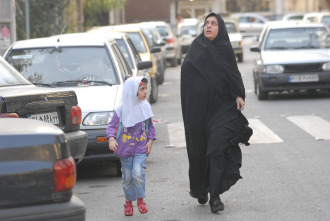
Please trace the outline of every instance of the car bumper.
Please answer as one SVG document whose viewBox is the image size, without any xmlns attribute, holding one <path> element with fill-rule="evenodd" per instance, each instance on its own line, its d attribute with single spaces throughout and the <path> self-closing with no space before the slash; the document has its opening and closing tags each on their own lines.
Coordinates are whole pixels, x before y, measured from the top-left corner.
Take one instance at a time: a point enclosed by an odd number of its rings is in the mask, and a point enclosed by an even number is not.
<svg viewBox="0 0 330 221">
<path fill-rule="evenodd" d="M 84 221 L 85 219 L 86 209 L 82 201 L 77 197 L 73 195 L 69 202 L 48 204 L 44 205 L 39 205 L 23 207 L 15 208 L 4 209 L 0 209 L 0 220 L 21 221 L 42 221 L 46 220 L 51 221 L 59 221 L 57 220 L 66 221 Z"/>
<path fill-rule="evenodd" d="M 65 135 L 67 139 L 67 143 L 69 147 L 71 156 L 76 160 L 76 163 L 79 163 L 84 157 L 87 147 L 87 142 L 88 140 L 87 133 L 86 133 L 82 131 L 77 131 L 73 132 L 65 133 Z"/>
<path fill-rule="evenodd" d="M 319 72 L 317 73 L 308 73 L 308 75 L 317 75 L 318 77 L 318 81 L 304 82 L 290 82 L 290 77 L 294 75 L 307 75 L 304 73 L 297 73 L 287 74 L 289 73 L 281 74 L 272 74 L 260 75 L 259 80 L 260 78 L 259 82 L 261 86 L 263 91 L 277 91 L 300 90 L 305 90 L 326 89 L 330 89 L 330 72 Z"/>
<path fill-rule="evenodd" d="M 108 142 L 97 142 L 97 137 L 103 137 L 107 136 L 106 131 L 105 127 L 104 129 L 86 130 L 83 131 L 86 132 L 88 136 L 88 142 L 87 149 L 85 155 L 84 160 L 92 159 L 119 160 L 109 148 Z"/>
</svg>

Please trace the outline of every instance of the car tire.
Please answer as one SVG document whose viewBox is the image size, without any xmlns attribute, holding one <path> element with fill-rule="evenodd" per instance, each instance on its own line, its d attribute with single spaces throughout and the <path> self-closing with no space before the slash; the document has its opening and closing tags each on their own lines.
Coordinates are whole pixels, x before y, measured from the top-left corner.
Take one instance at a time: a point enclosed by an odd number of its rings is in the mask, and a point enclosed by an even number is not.
<svg viewBox="0 0 330 221">
<path fill-rule="evenodd" d="M 118 177 L 122 177 L 121 164 L 120 160 L 119 159 L 116 163 L 116 172 L 117 170 L 116 175 Z"/>
<path fill-rule="evenodd" d="M 170 61 L 171 67 L 176 67 L 178 63 L 177 59 L 176 58 L 172 58 Z"/>
<path fill-rule="evenodd" d="M 163 63 L 160 63 L 158 67 L 160 67 L 159 70 L 159 76 L 157 78 L 157 82 L 159 85 L 163 84 L 164 80 L 165 71 Z"/>
<path fill-rule="evenodd" d="M 150 99 L 150 103 L 155 103 L 157 102 L 158 94 L 158 87 L 157 80 L 152 77 L 151 78 L 151 90 Z"/>
<path fill-rule="evenodd" d="M 243 62 L 243 53 L 239 54 L 237 54 L 238 63 L 239 62 Z"/>
<path fill-rule="evenodd" d="M 257 81 L 256 85 L 257 89 L 257 96 L 258 100 L 266 100 L 268 97 L 268 93 L 261 88 L 259 83 Z"/>
</svg>

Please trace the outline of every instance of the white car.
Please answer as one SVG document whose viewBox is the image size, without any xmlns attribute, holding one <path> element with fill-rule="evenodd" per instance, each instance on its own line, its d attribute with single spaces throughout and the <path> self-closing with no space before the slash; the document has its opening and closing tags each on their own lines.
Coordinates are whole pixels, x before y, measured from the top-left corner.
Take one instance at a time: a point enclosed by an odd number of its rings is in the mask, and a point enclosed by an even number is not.
<svg viewBox="0 0 330 221">
<path fill-rule="evenodd" d="M 330 91 L 330 34 L 328 29 L 325 25 L 320 23 L 300 22 L 296 21 L 286 22 L 281 21 L 279 22 L 269 22 L 265 27 L 260 36 L 258 45 L 252 46 L 250 50 L 258 53 L 254 61 L 253 74 L 254 78 L 255 92 L 259 100 L 267 99 L 270 92 L 309 92 L 314 93 L 321 90 Z"/>
<path fill-rule="evenodd" d="M 122 101 L 123 82 L 133 74 L 115 39 L 107 37 L 103 35 L 90 33 L 77 33 L 20 41 L 13 43 L 3 57 L 12 65 L 27 79 L 37 86 L 46 87 L 56 87 L 67 88 L 75 91 L 82 114 L 82 122 L 79 128 L 88 134 L 88 144 L 84 160 L 89 159 L 112 159 L 118 161 L 108 147 L 108 143 L 105 139 L 107 126 L 112 116 L 114 111 Z M 121 175 L 119 162 L 117 168 L 117 174 Z"/>
<path fill-rule="evenodd" d="M 239 27 L 240 31 L 243 36 L 244 37 L 255 36 L 259 36 L 264 26 L 268 21 L 269 20 L 259 14 L 253 13 L 235 13 L 237 14 L 233 14 L 229 17 L 237 18 L 239 23 Z"/>
<path fill-rule="evenodd" d="M 179 41 L 181 48 L 181 54 L 185 54 L 187 53 L 192 42 L 197 35 L 197 19 L 191 18 L 193 19 L 184 19 L 184 21 L 183 22 L 178 24 L 177 30 L 177 34 L 179 39 Z"/>
<path fill-rule="evenodd" d="M 330 12 L 317 12 L 315 13 L 307 13 L 304 15 L 302 20 L 305 21 L 309 21 L 315 23 L 323 23 L 329 27 L 330 27 Z"/>
</svg>

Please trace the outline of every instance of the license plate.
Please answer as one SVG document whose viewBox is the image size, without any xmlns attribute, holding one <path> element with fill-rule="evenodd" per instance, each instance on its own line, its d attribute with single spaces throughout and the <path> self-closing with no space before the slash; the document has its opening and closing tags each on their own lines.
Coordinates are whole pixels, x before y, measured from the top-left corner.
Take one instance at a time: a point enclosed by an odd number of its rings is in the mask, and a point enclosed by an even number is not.
<svg viewBox="0 0 330 221">
<path fill-rule="evenodd" d="M 298 82 L 318 82 L 319 80 L 319 76 L 314 74 L 310 74 L 312 75 L 293 75 L 289 77 L 289 82 L 293 83 Z"/>
<path fill-rule="evenodd" d="M 36 114 L 32 115 L 28 115 L 28 118 L 31 119 L 38 120 L 53 124 L 59 124 L 59 122 L 58 113 L 56 112 L 52 112 L 50 113 Z"/>
</svg>

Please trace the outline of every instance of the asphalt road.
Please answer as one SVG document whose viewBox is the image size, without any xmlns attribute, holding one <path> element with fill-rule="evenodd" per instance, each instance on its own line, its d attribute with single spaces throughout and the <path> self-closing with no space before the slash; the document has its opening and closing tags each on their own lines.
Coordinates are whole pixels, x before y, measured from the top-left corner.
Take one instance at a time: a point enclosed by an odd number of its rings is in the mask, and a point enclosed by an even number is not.
<svg viewBox="0 0 330 221">
<path fill-rule="evenodd" d="M 152 105 L 157 135 L 157 140 L 153 145 L 152 152 L 147 161 L 146 200 L 149 212 L 143 215 L 139 214 L 138 210 L 135 204 L 133 217 L 125 217 L 123 212 L 124 197 L 121 185 L 121 178 L 116 177 L 115 165 L 110 163 L 81 163 L 78 167 L 78 177 L 74 192 L 85 203 L 87 210 L 86 216 L 88 221 L 122 220 L 161 220 L 165 221 L 184 220 L 229 220 L 244 221 L 248 220 L 272 221 L 285 220 L 296 221 L 330 220 L 330 169 L 328 165 L 330 153 L 330 94 L 319 94 L 315 95 L 299 94 L 290 95 L 286 94 L 271 95 L 269 100 L 259 102 L 254 93 L 252 74 L 252 60 L 254 55 L 248 50 L 252 40 L 247 38 L 244 42 L 244 62 L 239 64 L 247 92 L 246 105 L 243 113 L 249 120 L 254 132 L 250 147 L 242 146 L 243 162 L 241 174 L 244 178 L 220 197 L 225 205 L 225 210 L 217 214 L 212 214 L 208 205 L 199 205 L 196 199 L 189 197 L 188 163 L 184 137 L 180 100 L 180 66 L 173 68 L 167 67 L 164 84 L 159 87 L 159 99 L 157 103 Z"/>
</svg>

